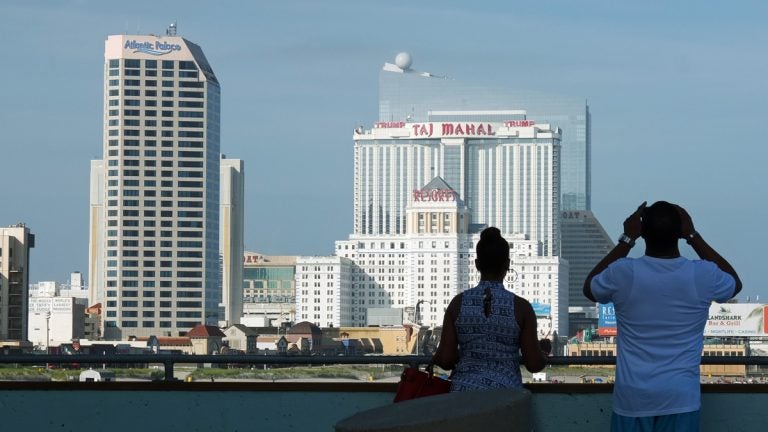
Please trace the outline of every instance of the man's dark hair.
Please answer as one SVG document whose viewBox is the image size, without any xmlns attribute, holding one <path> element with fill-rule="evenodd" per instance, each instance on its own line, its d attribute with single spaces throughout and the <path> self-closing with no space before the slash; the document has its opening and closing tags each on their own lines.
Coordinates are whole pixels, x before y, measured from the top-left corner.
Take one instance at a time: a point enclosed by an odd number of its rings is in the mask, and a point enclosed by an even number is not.
<svg viewBox="0 0 768 432">
<path fill-rule="evenodd" d="M 679 238 L 681 237 L 681 219 L 678 211 L 676 207 L 668 202 L 664 201 L 659 201 L 644 209 L 642 216 L 642 236 L 648 245 L 655 248 L 667 248 L 676 246 Z"/>
<path fill-rule="evenodd" d="M 507 241 L 502 237 L 499 229 L 494 227 L 485 228 L 481 233 L 481 237 L 476 246 L 477 262 L 477 268 L 481 273 L 492 274 L 498 274 L 508 270 L 508 265 L 510 247 Z"/>
</svg>

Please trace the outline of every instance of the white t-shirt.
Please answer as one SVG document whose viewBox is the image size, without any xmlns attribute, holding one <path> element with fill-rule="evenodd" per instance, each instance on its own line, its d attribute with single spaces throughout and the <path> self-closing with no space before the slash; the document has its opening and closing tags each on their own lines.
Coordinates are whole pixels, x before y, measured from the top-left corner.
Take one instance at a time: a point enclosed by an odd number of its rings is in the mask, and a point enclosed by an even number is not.
<svg viewBox="0 0 768 432">
<path fill-rule="evenodd" d="M 620 415 L 634 417 L 656 416 L 689 412 L 700 410 L 700 361 L 703 349 L 703 333 L 711 301 L 723 302 L 731 298 L 735 291 L 735 279 L 729 274 L 722 271 L 712 262 L 700 260 L 689 260 L 683 257 L 666 259 L 644 256 L 638 259 L 624 258 L 616 261 L 591 281 L 591 292 L 599 303 L 614 303 L 617 322 L 617 366 L 613 400 L 613 411 Z"/>
</svg>

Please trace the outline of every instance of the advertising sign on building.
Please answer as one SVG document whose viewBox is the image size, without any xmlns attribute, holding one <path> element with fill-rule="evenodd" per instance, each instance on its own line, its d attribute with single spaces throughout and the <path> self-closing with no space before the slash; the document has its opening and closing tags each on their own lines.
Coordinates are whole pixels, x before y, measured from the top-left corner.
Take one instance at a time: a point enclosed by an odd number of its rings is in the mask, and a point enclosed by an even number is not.
<svg viewBox="0 0 768 432">
<path fill-rule="evenodd" d="M 534 302 L 531 304 L 536 316 L 539 317 L 551 316 L 551 305 L 542 303 Z"/>
<path fill-rule="evenodd" d="M 599 304 L 598 309 L 598 336 L 613 336 L 617 335 L 616 318 L 614 306 L 611 302 L 607 304 Z"/>
<path fill-rule="evenodd" d="M 710 305 L 708 320 L 704 332 L 704 336 L 768 336 L 768 308 L 763 304 L 755 304 L 751 303 L 739 304 L 720 304 L 714 303 Z"/>
</svg>

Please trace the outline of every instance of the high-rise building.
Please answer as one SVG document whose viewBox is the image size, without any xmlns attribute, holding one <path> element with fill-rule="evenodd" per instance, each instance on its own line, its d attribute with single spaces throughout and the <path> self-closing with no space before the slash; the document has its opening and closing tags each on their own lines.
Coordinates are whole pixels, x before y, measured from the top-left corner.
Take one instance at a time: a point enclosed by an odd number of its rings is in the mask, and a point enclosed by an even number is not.
<svg viewBox="0 0 768 432">
<path fill-rule="evenodd" d="M 561 218 L 562 256 L 570 263 L 569 286 L 569 328 L 572 334 L 580 329 L 597 327 L 597 311 L 594 303 L 585 297 L 582 290 L 586 277 L 594 267 L 615 245 L 614 241 L 610 238 L 600 223 L 595 217 L 591 211 L 564 211 Z"/>
<path fill-rule="evenodd" d="M 405 318 L 428 327 L 441 325 L 445 309 L 455 295 L 475 285 L 479 279 L 474 265 L 475 249 L 482 228 L 496 225 L 511 244 L 512 271 L 508 274 L 507 287 L 533 302 L 541 335 L 567 332 L 567 262 L 560 258 L 561 164 L 561 130 L 558 123 L 550 125 L 546 116 L 531 117 L 528 107 L 513 100 L 498 100 L 491 94 L 478 89 L 475 100 L 448 79 L 411 71 L 409 59 L 394 65 L 386 64 L 380 79 L 380 118 L 369 131 L 360 126 L 354 132 L 354 230 L 348 240 L 336 241 L 336 255 L 353 261 L 349 291 L 311 289 L 324 276 L 310 265 L 300 276 L 297 262 L 297 320 L 305 319 L 320 325 L 366 325 L 369 309 L 401 308 Z M 589 112 L 582 103 L 583 116 Z"/>
<path fill-rule="evenodd" d="M 404 234 L 407 226 L 406 209 L 410 204 L 422 201 L 465 201 L 472 223 L 498 227 L 505 233 L 521 233 L 542 244 L 544 256 L 559 256 L 560 244 L 559 224 L 560 204 L 560 130 L 547 124 L 538 124 L 520 117 L 523 112 L 455 111 L 438 122 L 379 122 L 369 132 L 358 128 L 355 132 L 354 233 L 371 235 Z M 416 192 L 439 176 L 456 195 L 449 197 L 422 196 Z M 502 122 L 483 121 L 485 117 L 507 118 Z"/>
<path fill-rule="evenodd" d="M 218 81 L 200 46 L 176 35 L 173 26 L 166 36 L 112 35 L 105 41 L 104 82 L 104 128 L 103 159 L 91 162 L 90 304 L 102 303 L 104 338 L 118 339 L 134 336 L 173 336 L 184 334 L 198 324 L 217 325 L 221 318 L 222 286 L 219 243 L 220 145 L 220 89 Z"/>
<path fill-rule="evenodd" d="M 227 327 L 235 324 L 239 324 L 243 309 L 243 260 L 244 246 L 243 242 L 244 234 L 244 164 L 242 160 L 236 159 L 221 159 L 220 197 L 220 240 L 222 268 L 222 293 L 223 319 L 219 327 Z"/>
<path fill-rule="evenodd" d="M 407 122 L 440 121 L 458 111 L 476 111 L 477 115 L 464 117 L 468 120 L 506 120 L 515 112 L 523 112 L 527 120 L 539 123 L 550 123 L 561 128 L 560 171 L 560 211 L 589 211 L 591 207 L 591 115 L 586 99 L 504 86 L 490 86 L 485 83 L 476 83 L 412 70 L 410 54 L 400 54 L 394 64 L 385 64 L 379 76 L 379 122 Z M 573 243 L 578 236 L 563 234 L 561 244 L 562 256 L 570 261 L 575 260 L 579 263 L 569 279 L 571 310 L 575 318 L 589 321 L 596 312 L 593 304 L 588 306 L 581 292 L 583 267 L 604 251 L 605 242 Z M 590 226 L 599 231 L 604 231 L 598 220 L 590 215 Z M 572 331 L 582 325 L 570 325 Z"/>
<path fill-rule="evenodd" d="M 475 116 L 465 118 L 471 120 L 501 121 L 510 120 L 509 112 L 524 110 L 528 119 L 540 123 L 549 123 L 561 128 L 561 210 L 589 210 L 591 206 L 591 116 L 586 100 L 582 98 L 470 82 L 412 70 L 410 56 L 401 54 L 394 64 L 385 64 L 379 75 L 379 122 L 418 122 L 441 121 L 448 115 L 453 117 L 452 111 L 475 111 Z"/>
<path fill-rule="evenodd" d="M 0 340 L 23 341 L 28 340 L 28 301 L 29 283 L 30 251 L 35 245 L 35 237 L 23 223 L 5 228 L 0 228 Z"/>
</svg>

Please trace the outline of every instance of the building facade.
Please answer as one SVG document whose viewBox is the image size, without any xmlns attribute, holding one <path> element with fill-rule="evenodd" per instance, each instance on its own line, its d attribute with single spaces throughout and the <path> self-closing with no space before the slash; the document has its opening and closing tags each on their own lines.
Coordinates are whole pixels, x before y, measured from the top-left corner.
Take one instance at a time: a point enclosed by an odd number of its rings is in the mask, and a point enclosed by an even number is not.
<svg viewBox="0 0 768 432">
<path fill-rule="evenodd" d="M 468 111 L 456 113 L 440 122 L 411 123 L 405 122 L 379 122 L 370 131 L 359 128 L 355 131 L 354 210 L 354 235 L 406 234 L 407 217 L 406 210 L 409 205 L 420 202 L 464 202 L 473 224 L 499 227 L 504 233 L 522 233 L 543 245 L 542 256 L 555 256 L 560 254 L 559 214 L 560 207 L 560 130 L 547 124 L 540 124 L 524 119 L 511 119 L 501 122 L 465 121 L 466 117 L 495 115 L 517 117 L 519 113 L 497 113 Z M 427 196 L 416 193 L 438 176 L 456 194 L 449 196 Z"/>
<path fill-rule="evenodd" d="M 243 256 L 243 264 L 244 268 L 242 285 L 243 303 L 243 314 L 241 318 L 241 322 L 251 327 L 279 327 L 287 323 L 296 322 L 296 256 L 270 256 L 255 252 L 246 252 Z"/>
<path fill-rule="evenodd" d="M 336 242 L 336 254 L 353 261 L 351 291 L 336 293 L 337 300 L 325 299 L 324 303 L 337 302 L 348 309 L 349 320 L 334 322 L 334 327 L 345 326 L 361 327 L 367 325 L 369 309 L 396 308 L 406 310 L 406 322 L 432 327 L 442 325 L 444 312 L 453 297 L 478 283 L 480 276 L 475 267 L 475 247 L 480 237 L 479 233 L 454 233 L 448 235 L 352 236 L 347 240 Z M 505 286 L 531 302 L 537 317 L 539 334 L 543 337 L 556 331 L 560 334 L 568 334 L 568 320 L 567 287 L 568 263 L 559 257 L 538 256 L 541 246 L 522 235 L 507 235 L 506 239 L 510 242 L 511 271 L 505 281 Z M 305 279 L 312 281 L 317 277 L 309 266 Z M 311 314 L 304 318 L 313 321 Z M 348 296 L 349 302 L 341 301 Z"/>
<path fill-rule="evenodd" d="M 318 327 L 337 327 L 353 321 L 352 308 L 357 291 L 353 286 L 353 261 L 349 258 L 338 256 L 299 256 L 296 261 L 296 321 L 307 321 Z"/>
<path fill-rule="evenodd" d="M 36 347 L 46 349 L 50 346 L 58 346 L 63 343 L 70 343 L 74 339 L 80 339 L 85 337 L 85 323 L 86 319 L 85 306 L 71 297 L 39 297 L 29 299 L 29 340 Z"/>
<path fill-rule="evenodd" d="M 560 196 L 561 210 L 589 210 L 591 206 L 591 117 L 588 104 L 584 98 L 498 86 L 491 86 L 412 70 L 410 62 L 395 64 L 386 63 L 380 72 L 379 81 L 379 122 L 421 122 L 442 121 L 448 116 L 452 117 L 454 111 L 473 111 L 479 113 L 467 118 L 501 121 L 509 119 L 509 115 L 493 113 L 524 111 L 529 119 L 539 123 L 550 123 L 562 129 L 561 141 L 562 145 L 561 156 L 562 171 Z"/>
<path fill-rule="evenodd" d="M 222 298 L 219 242 L 220 146 L 220 90 L 219 83 L 201 48 L 188 40 L 175 36 L 175 29 L 167 36 L 112 35 L 105 41 L 104 80 L 104 128 L 103 159 L 91 162 L 90 304 L 103 303 L 104 338 L 124 339 L 130 336 L 179 336 L 200 323 L 217 325 L 221 318 L 220 305 Z"/>
<path fill-rule="evenodd" d="M 589 211 L 591 207 L 591 115 L 589 106 L 584 98 L 534 91 L 512 86 L 494 86 L 412 70 L 410 55 L 404 53 L 392 64 L 386 62 L 379 75 L 379 122 L 428 122 L 441 121 L 455 116 L 456 112 L 476 111 L 476 115 L 466 116 L 466 120 L 507 120 L 512 114 L 523 112 L 526 119 L 540 123 L 551 123 L 561 128 L 560 173 L 560 211 Z M 587 244 L 570 243 L 576 236 L 563 234 L 562 244 L 564 258 L 579 261 L 570 280 L 573 322 L 572 330 L 594 322 L 595 316 L 594 304 L 586 306 L 584 297 L 578 293 L 583 266 L 604 250 L 604 240 Z M 592 216 L 592 228 L 603 231 L 598 220 Z"/>
<path fill-rule="evenodd" d="M 407 205 L 405 234 L 351 234 L 349 240 L 336 241 L 336 256 L 350 261 L 349 284 L 333 283 L 348 276 L 334 274 L 335 267 L 326 264 L 327 257 L 300 257 L 296 264 L 297 302 L 297 320 L 307 320 L 323 327 L 364 326 L 370 322 L 369 312 L 379 313 L 387 308 L 404 310 L 405 322 L 432 327 L 442 325 L 444 312 L 455 295 L 477 284 L 480 277 L 475 268 L 475 246 L 480 238 L 480 231 L 485 225 L 472 223 L 470 211 L 455 191 L 439 176 L 410 196 L 420 198 Z M 542 242 L 530 239 L 526 234 L 505 234 L 510 246 L 512 269 L 505 282 L 507 288 L 531 301 L 538 318 L 540 336 L 568 333 L 568 313 L 568 263 L 557 256 L 544 256 Z"/>
<path fill-rule="evenodd" d="M 244 164 L 242 160 L 234 159 L 221 159 L 220 196 L 220 241 L 222 269 L 222 309 L 223 320 L 219 323 L 221 328 L 239 324 L 243 309 L 243 292 L 242 288 L 243 272 L 244 232 Z"/>
<path fill-rule="evenodd" d="M 569 328 L 571 332 L 570 336 L 580 329 L 589 329 L 597 327 L 598 316 L 596 305 L 583 295 L 583 285 L 588 274 L 603 257 L 616 245 L 609 236 L 591 211 L 564 211 L 561 215 L 562 255 L 570 264 L 569 285 Z"/>
<path fill-rule="evenodd" d="M 35 237 L 23 223 L 5 228 L 0 228 L 0 341 L 26 341 L 28 337 L 28 301 L 29 283 L 30 251 L 35 245 Z"/>
</svg>

